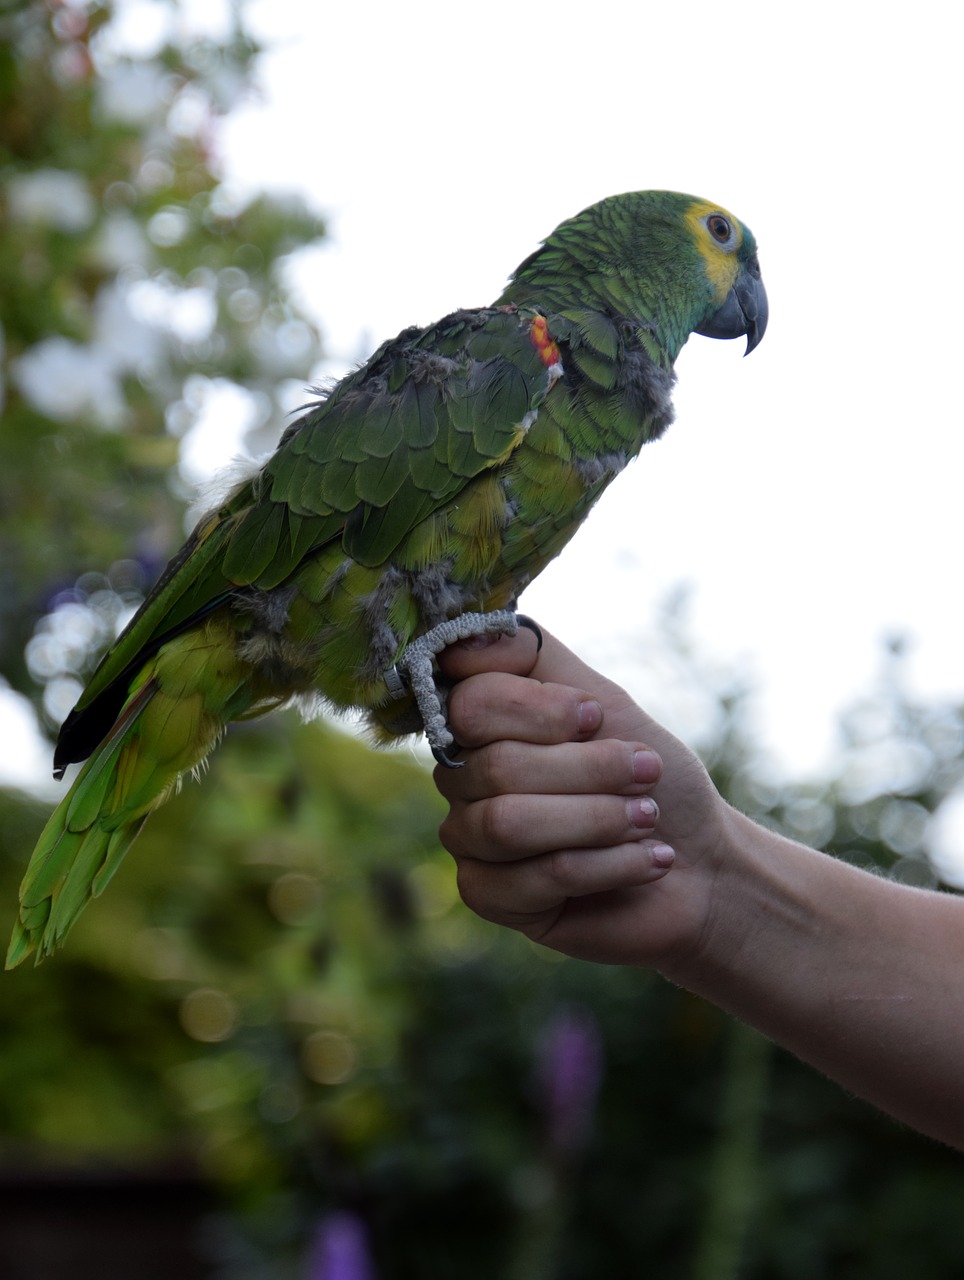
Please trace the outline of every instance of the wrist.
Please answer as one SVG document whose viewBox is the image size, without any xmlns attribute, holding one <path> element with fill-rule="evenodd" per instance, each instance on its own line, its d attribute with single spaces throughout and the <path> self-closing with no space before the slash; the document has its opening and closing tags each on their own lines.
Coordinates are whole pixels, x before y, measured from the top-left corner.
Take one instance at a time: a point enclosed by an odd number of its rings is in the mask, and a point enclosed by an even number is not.
<svg viewBox="0 0 964 1280">
<path fill-rule="evenodd" d="M 740 1002 L 740 992 L 758 976 L 772 973 L 795 948 L 802 936 L 820 928 L 813 898 L 814 862 L 824 862 L 825 857 L 757 824 L 728 804 L 721 806 L 715 847 L 700 864 L 705 873 L 706 906 L 702 926 L 690 945 L 661 966 L 661 972 L 669 980 L 733 1010 Z"/>
</svg>

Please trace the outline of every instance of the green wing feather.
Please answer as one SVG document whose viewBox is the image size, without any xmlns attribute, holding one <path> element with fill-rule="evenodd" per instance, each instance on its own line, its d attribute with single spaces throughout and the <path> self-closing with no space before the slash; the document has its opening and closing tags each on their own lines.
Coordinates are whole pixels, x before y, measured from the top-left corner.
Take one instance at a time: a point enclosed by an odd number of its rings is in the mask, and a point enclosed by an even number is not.
<svg viewBox="0 0 964 1280">
<path fill-rule="evenodd" d="M 339 384 L 330 397 L 303 418 L 265 467 L 259 480 L 264 496 L 250 507 L 229 539 L 222 565 L 226 576 L 267 590 L 288 579 L 309 552 L 340 536 L 347 556 L 370 568 L 385 563 L 419 523 L 453 499 L 471 479 L 500 460 L 518 440 L 526 415 L 539 406 L 551 382 L 529 333 L 533 313 L 506 308 L 458 314 L 427 330 L 407 332 L 378 350 L 365 367 Z M 300 536 L 286 544 L 278 536 L 279 509 L 305 522 Z M 268 561 L 257 551 L 266 545 L 274 550 Z"/>
<path fill-rule="evenodd" d="M 203 519 L 95 673 L 64 727 L 55 762 L 57 769 L 86 756 L 114 720 L 128 693 L 130 678 L 150 654 L 245 586 L 268 590 L 286 582 L 313 552 L 340 538 L 346 555 L 369 568 L 384 564 L 418 524 L 454 498 L 469 480 L 500 460 L 518 442 L 528 414 L 538 407 L 552 382 L 529 333 L 534 311 L 503 308 L 457 313 L 427 330 L 408 330 L 380 348 L 366 365 L 345 379 L 286 433 L 278 450 L 254 479 L 241 486 L 220 509 Z"/>
</svg>

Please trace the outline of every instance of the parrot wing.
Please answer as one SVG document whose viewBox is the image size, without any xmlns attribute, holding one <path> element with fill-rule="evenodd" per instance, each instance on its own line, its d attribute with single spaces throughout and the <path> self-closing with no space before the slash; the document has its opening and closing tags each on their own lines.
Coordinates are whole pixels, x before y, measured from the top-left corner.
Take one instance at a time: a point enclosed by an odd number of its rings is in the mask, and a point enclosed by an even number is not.
<svg viewBox="0 0 964 1280">
<path fill-rule="evenodd" d="M 266 588 L 284 581 L 304 554 L 305 528 L 326 528 L 334 521 L 349 557 L 370 568 L 385 563 L 417 524 L 454 498 L 474 476 L 504 459 L 521 439 L 554 380 L 538 340 L 535 312 L 508 308 L 456 313 L 426 331 L 411 330 L 381 348 L 365 368 L 342 382 L 323 405 L 300 422 L 264 468 L 266 502 L 252 510 L 232 538 L 225 563 L 228 572 Z M 284 508 L 292 535 L 270 555 L 259 530 L 272 520 L 275 507 Z"/>
<path fill-rule="evenodd" d="M 454 498 L 473 477 L 502 461 L 522 438 L 558 374 L 558 355 L 537 312 L 507 307 L 455 313 L 427 330 L 410 329 L 382 346 L 366 365 L 337 384 L 325 399 L 294 423 L 267 464 L 216 511 L 203 518 L 95 672 L 77 704 L 63 724 L 54 763 L 59 776 L 68 762 L 84 759 L 108 733 L 128 696 L 131 680 L 149 656 L 246 586 L 268 590 L 284 583 L 313 551 L 340 537 L 347 556 L 368 567 L 384 564 L 417 524 Z"/>
</svg>

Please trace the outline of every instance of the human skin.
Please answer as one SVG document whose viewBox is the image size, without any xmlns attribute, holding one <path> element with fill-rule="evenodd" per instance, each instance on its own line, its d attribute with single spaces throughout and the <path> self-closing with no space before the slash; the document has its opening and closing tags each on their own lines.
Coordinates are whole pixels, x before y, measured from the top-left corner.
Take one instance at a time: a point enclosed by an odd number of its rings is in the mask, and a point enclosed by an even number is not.
<svg viewBox="0 0 964 1280">
<path fill-rule="evenodd" d="M 548 633 L 538 654 L 534 633 L 521 629 L 517 637 L 455 645 L 442 655 L 443 670 L 457 682 L 448 704 L 451 727 L 465 749 L 463 769 L 436 768 L 435 783 L 451 807 L 440 836 L 457 863 L 459 892 L 473 911 L 565 954 L 596 962 L 647 966 L 743 1020 L 885 1112 L 950 1145 L 964 1148 L 964 899 L 907 887 L 850 866 L 759 826 L 724 802 L 695 755 L 633 702 L 626 692 L 586 665 Z"/>
</svg>

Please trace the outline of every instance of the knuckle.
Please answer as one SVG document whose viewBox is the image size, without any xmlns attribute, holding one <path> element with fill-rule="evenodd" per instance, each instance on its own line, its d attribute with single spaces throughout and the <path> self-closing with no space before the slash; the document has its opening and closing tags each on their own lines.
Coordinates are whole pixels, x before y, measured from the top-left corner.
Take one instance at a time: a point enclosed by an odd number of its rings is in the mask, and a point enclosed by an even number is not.
<svg viewBox="0 0 964 1280">
<path fill-rule="evenodd" d="M 495 673 L 484 673 L 456 685 L 449 696 L 448 714 L 450 725 L 460 743 L 468 747 L 479 747 L 499 737 L 499 724 L 513 700 L 514 685 L 505 686 L 509 677 Z"/>
<path fill-rule="evenodd" d="M 518 808 L 512 796 L 497 795 L 469 804 L 453 804 L 439 826 L 439 839 L 445 849 L 458 860 L 484 858 L 492 851 L 500 853 L 517 843 L 523 831 L 518 815 Z"/>
<path fill-rule="evenodd" d="M 457 806 L 453 805 L 439 826 L 439 838 L 442 845 L 452 856 L 458 859 L 468 856 L 468 838 L 466 830 L 467 825 L 465 818 L 464 806 Z"/>
<path fill-rule="evenodd" d="M 514 798 L 509 795 L 497 795 L 480 802 L 480 838 L 486 846 L 503 849 L 514 844 L 520 834 Z"/>
<path fill-rule="evenodd" d="M 559 849 L 547 853 L 542 860 L 542 868 L 546 877 L 558 892 L 565 896 L 571 892 L 577 877 L 579 856 L 573 849 Z"/>
<path fill-rule="evenodd" d="M 449 699 L 448 714 L 450 725 L 457 739 L 462 745 L 470 747 L 477 746 L 484 742 L 488 717 L 486 706 L 470 685 L 459 685 L 453 692 Z"/>
<path fill-rule="evenodd" d="M 471 859 L 458 864 L 456 884 L 459 895 L 465 905 L 477 915 L 484 919 L 493 920 L 499 915 L 489 895 L 485 890 L 487 879 L 484 873 L 486 869 Z"/>
<path fill-rule="evenodd" d="M 518 745 L 511 741 L 502 739 L 490 744 L 479 752 L 478 761 L 482 784 L 486 793 L 493 796 L 508 793 L 515 790 L 520 773 L 520 751 Z"/>
<path fill-rule="evenodd" d="M 436 764 L 432 775 L 434 785 L 442 797 L 451 804 L 455 800 L 461 779 L 462 770 L 456 770 Z"/>
<path fill-rule="evenodd" d="M 456 884 L 459 895 L 465 905 L 474 910 L 478 896 L 475 890 L 475 870 L 472 864 L 466 861 L 460 861 L 457 865 Z"/>
</svg>

